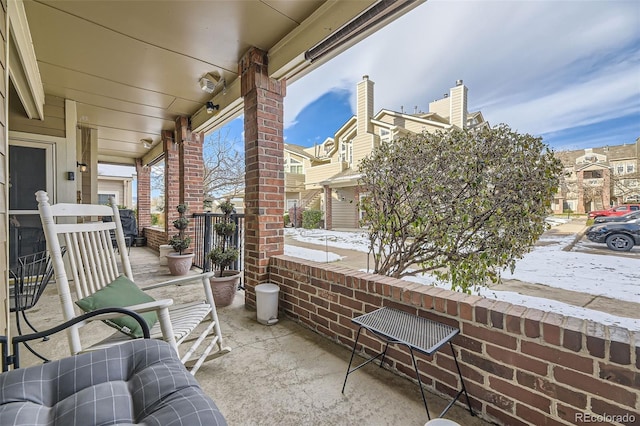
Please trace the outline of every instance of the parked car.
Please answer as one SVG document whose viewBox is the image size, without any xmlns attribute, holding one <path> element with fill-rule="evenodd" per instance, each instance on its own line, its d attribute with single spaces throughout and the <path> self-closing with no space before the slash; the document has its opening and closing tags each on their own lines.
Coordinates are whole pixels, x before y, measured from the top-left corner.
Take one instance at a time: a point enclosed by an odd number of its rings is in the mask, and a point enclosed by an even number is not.
<svg viewBox="0 0 640 426">
<path fill-rule="evenodd" d="M 635 245 L 640 244 L 640 219 L 636 219 L 626 222 L 613 222 L 594 225 L 587 229 L 586 236 L 590 241 L 598 243 L 606 243 L 609 249 L 616 251 L 629 251 Z"/>
<path fill-rule="evenodd" d="M 624 222 L 640 218 L 640 210 L 636 210 L 638 211 L 633 211 L 620 216 L 602 216 L 595 218 L 594 223 L 596 224 L 600 223 L 619 222 Z"/>
<path fill-rule="evenodd" d="M 633 211 L 640 211 L 640 204 L 626 204 L 624 205 L 620 205 L 609 209 L 603 210 L 595 210 L 588 213 L 588 218 L 595 218 L 603 216 L 620 216 Z"/>
</svg>

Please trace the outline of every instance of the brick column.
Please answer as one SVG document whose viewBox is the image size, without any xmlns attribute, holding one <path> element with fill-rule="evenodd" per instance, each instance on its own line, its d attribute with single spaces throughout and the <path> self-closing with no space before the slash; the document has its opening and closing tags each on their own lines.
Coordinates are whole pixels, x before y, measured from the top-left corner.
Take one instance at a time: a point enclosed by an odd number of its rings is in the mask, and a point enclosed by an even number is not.
<svg viewBox="0 0 640 426">
<path fill-rule="evenodd" d="M 610 169 L 603 169 L 603 187 L 602 189 L 603 193 L 602 197 L 603 203 L 603 208 L 606 209 L 611 206 L 611 200 L 612 186 L 611 182 Z M 617 204 L 623 203 L 621 199 L 617 201 Z"/>
<path fill-rule="evenodd" d="M 150 167 L 145 167 L 142 162 L 142 159 L 138 158 L 136 161 L 137 185 L 137 217 L 138 235 L 143 235 L 142 230 L 146 227 L 151 226 L 151 215 L 150 211 L 151 205 L 150 176 Z"/>
<path fill-rule="evenodd" d="M 582 214 L 586 213 L 584 205 L 584 171 L 577 171 L 576 174 L 577 178 L 578 198 L 577 213 Z"/>
<path fill-rule="evenodd" d="M 286 82 L 269 78 L 267 68 L 267 53 L 256 48 L 251 48 L 239 62 L 239 73 L 241 77 L 241 94 L 244 99 L 245 163 L 245 267 L 244 271 L 246 292 L 245 303 L 247 307 L 255 308 L 255 285 L 268 280 L 268 269 L 269 257 L 283 254 L 284 246 L 283 218 L 285 201 L 284 168 L 283 114 L 283 100 L 286 89 Z"/>
<path fill-rule="evenodd" d="M 190 124 L 188 118 L 183 116 L 176 119 L 176 131 L 179 148 L 179 196 L 180 202 L 188 205 L 187 217 L 190 218 L 191 214 L 203 212 L 203 189 L 204 167 L 202 140 L 204 140 L 203 134 L 191 132 Z M 195 227 L 192 220 L 185 233 L 192 238 L 192 250 L 195 242 Z"/>
<path fill-rule="evenodd" d="M 179 155 L 178 144 L 174 142 L 174 132 L 165 129 L 162 133 L 162 140 L 165 158 L 165 231 L 168 239 L 177 232 L 173 226 L 173 221 L 177 219 L 179 215 L 176 209 L 177 205 L 180 204 L 180 178 Z"/>
<path fill-rule="evenodd" d="M 325 218 L 325 229 L 330 230 L 332 229 L 332 189 L 326 185 L 323 187 L 324 191 L 325 205 L 325 210 L 324 214 Z"/>
</svg>

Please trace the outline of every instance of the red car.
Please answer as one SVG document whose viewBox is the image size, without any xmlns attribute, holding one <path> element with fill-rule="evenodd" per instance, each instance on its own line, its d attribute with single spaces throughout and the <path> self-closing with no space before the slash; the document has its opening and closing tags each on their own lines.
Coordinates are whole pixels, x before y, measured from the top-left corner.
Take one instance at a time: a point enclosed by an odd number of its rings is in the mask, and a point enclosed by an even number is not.
<svg viewBox="0 0 640 426">
<path fill-rule="evenodd" d="M 620 216 L 631 212 L 640 210 L 640 204 L 628 204 L 624 205 L 617 206 L 606 210 L 595 210 L 588 213 L 588 218 L 595 218 L 605 216 Z"/>
</svg>

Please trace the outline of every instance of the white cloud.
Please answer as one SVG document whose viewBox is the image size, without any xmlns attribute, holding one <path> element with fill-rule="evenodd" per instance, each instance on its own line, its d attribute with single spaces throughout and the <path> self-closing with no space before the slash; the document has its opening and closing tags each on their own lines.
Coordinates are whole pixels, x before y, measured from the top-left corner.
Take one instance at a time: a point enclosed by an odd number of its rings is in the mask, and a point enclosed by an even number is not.
<svg viewBox="0 0 640 426">
<path fill-rule="evenodd" d="M 617 1 L 576 2 L 564 1 L 497 2 L 487 1 L 438 1 L 430 0 L 290 86 L 285 103 L 285 126 L 289 126 L 305 106 L 330 90 L 348 90 L 352 92 L 351 106 L 355 109 L 355 85 L 366 73 L 375 83 L 375 111 L 383 108 L 413 110 L 414 106 L 426 112 L 429 102 L 442 96 L 461 78 L 469 88 L 469 105 L 471 110 L 481 109 L 491 124 L 507 122 L 514 128 L 535 134 L 548 133 L 640 111 L 640 56 L 638 45 L 640 38 L 640 18 L 637 3 Z"/>
</svg>

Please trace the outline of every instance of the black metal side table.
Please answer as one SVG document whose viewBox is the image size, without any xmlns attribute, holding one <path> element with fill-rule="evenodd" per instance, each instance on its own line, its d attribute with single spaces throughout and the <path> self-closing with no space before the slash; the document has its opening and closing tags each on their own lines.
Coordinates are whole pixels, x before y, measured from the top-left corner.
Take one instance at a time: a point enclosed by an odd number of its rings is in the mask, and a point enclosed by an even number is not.
<svg viewBox="0 0 640 426">
<path fill-rule="evenodd" d="M 461 373 L 451 339 L 461 331 L 457 328 L 391 308 L 385 307 L 352 319 L 352 322 L 359 325 L 358 331 L 343 384 L 342 393 L 344 393 L 348 375 L 381 356 L 380 366 L 382 367 L 389 343 L 405 345 L 409 350 L 415 370 L 422 397 L 427 413 L 428 419 L 431 419 L 421 381 L 417 363 L 414 354 L 414 350 L 431 356 L 445 344 L 449 342 L 462 387 L 456 395 L 439 416 L 440 417 L 445 415 L 462 393 L 465 395 L 470 413 L 474 415 Z M 351 368 L 359 337 L 363 328 L 371 332 L 385 342 L 384 350 L 356 367 Z"/>
</svg>

